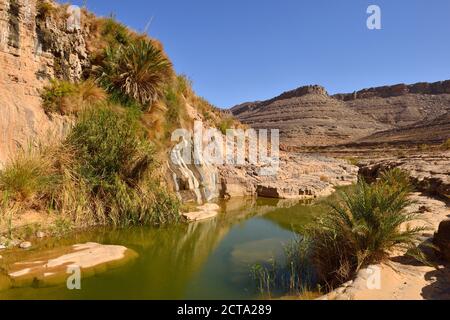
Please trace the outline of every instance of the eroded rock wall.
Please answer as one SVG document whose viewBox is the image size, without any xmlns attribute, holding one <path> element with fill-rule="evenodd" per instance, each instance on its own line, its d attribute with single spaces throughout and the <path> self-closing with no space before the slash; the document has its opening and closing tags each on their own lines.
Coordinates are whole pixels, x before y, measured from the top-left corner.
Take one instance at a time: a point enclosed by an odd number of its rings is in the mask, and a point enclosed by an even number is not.
<svg viewBox="0 0 450 320">
<path fill-rule="evenodd" d="M 67 31 L 54 21 L 37 17 L 36 0 L 0 0 L 0 164 L 0 168 L 20 149 L 25 149 L 31 144 L 36 144 L 42 141 L 47 142 L 64 135 L 71 123 L 70 119 L 57 116 L 50 117 L 46 115 L 41 106 L 40 90 L 59 72 L 64 73 L 67 79 L 76 80 L 81 77 L 82 69 L 88 62 L 85 45 L 81 31 L 77 30 Z M 51 31 L 46 35 L 51 43 L 44 44 L 42 33 L 44 27 Z M 60 61 L 67 61 L 66 65 L 61 67 Z"/>
</svg>

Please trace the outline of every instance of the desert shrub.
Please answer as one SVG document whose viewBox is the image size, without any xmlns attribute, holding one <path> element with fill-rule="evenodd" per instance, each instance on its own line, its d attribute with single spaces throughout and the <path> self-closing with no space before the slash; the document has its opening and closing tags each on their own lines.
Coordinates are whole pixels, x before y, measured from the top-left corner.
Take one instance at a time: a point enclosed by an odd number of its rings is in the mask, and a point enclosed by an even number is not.
<svg viewBox="0 0 450 320">
<path fill-rule="evenodd" d="M 430 150 L 430 147 L 432 146 L 425 144 L 420 144 L 417 148 L 419 149 L 417 150 L 424 152 Z"/>
<path fill-rule="evenodd" d="M 36 4 L 36 9 L 37 15 L 36 15 L 38 19 L 44 20 L 51 16 L 56 12 L 56 8 L 53 4 L 46 0 L 38 0 Z"/>
<path fill-rule="evenodd" d="M 386 170 L 380 173 L 380 177 L 379 182 L 384 184 L 388 187 L 394 188 L 402 190 L 409 192 L 413 191 L 413 189 L 410 176 L 407 172 L 399 168 L 392 168 L 394 169 Z"/>
<path fill-rule="evenodd" d="M 407 213 L 404 209 L 412 203 L 408 198 L 409 189 L 401 186 L 403 182 L 399 181 L 395 186 L 385 182 L 398 175 L 398 173 L 385 173 L 385 179 L 373 185 L 369 185 L 361 180 L 353 193 L 342 193 L 340 203 L 331 205 L 332 210 L 327 214 L 317 219 L 306 231 L 306 237 L 309 242 L 310 259 L 321 282 L 334 287 L 348 280 L 361 268 L 371 264 L 378 263 L 386 259 L 392 250 L 401 248 L 410 250 L 415 249 L 418 243 L 420 233 L 427 229 L 422 227 L 409 228 L 408 223 L 418 218 L 417 214 Z"/>
<path fill-rule="evenodd" d="M 0 192 L 14 201 L 19 202 L 32 202 L 42 197 L 55 186 L 57 177 L 48 158 L 38 153 L 26 152 L 21 152 L 0 172 Z"/>
<path fill-rule="evenodd" d="M 144 109 L 150 106 L 160 98 L 163 92 L 164 85 L 170 77 L 172 73 L 171 63 L 157 47 L 153 45 L 151 40 L 137 40 L 126 46 L 114 47 L 106 48 L 105 57 L 100 66 L 95 69 L 95 73 L 99 83 L 110 93 L 115 97 L 121 101 L 129 102 L 129 100 L 133 100 L 139 103 Z"/>
<path fill-rule="evenodd" d="M 350 164 L 356 166 L 359 164 L 359 160 L 357 158 L 351 157 L 347 157 L 343 159 L 345 160 Z"/>
<path fill-rule="evenodd" d="M 448 139 L 441 145 L 441 149 L 444 150 L 450 150 L 450 138 Z"/>
<path fill-rule="evenodd" d="M 64 109 L 67 109 L 68 98 L 72 97 L 76 91 L 75 84 L 65 81 L 52 80 L 50 84 L 43 89 L 41 96 L 43 103 L 44 110 L 49 113 L 56 112 L 63 112 Z"/>
<path fill-rule="evenodd" d="M 225 117 L 219 122 L 218 126 L 219 130 L 223 133 L 221 134 L 226 134 L 226 132 L 227 130 L 232 128 L 233 126 L 235 121 L 234 120 L 232 117 Z"/>
<path fill-rule="evenodd" d="M 130 34 L 126 26 L 116 21 L 113 16 L 102 20 L 101 29 L 101 34 L 103 39 L 107 41 L 108 45 L 112 46 L 121 45 L 127 45 L 131 40 Z"/>
<path fill-rule="evenodd" d="M 194 94 L 192 88 L 192 80 L 190 79 L 185 75 L 178 75 L 176 78 L 178 92 L 179 92 L 187 98 L 192 97 Z"/>
<path fill-rule="evenodd" d="M 98 87 L 93 80 L 88 80 L 78 83 L 73 83 L 68 81 L 58 80 L 52 80 L 51 83 L 42 90 L 41 95 L 43 102 L 43 108 L 48 113 L 58 113 L 67 115 L 70 114 L 76 114 L 88 107 L 96 103 L 104 101 L 106 98 L 106 94 L 103 89 Z"/>
<path fill-rule="evenodd" d="M 178 94 L 172 88 L 168 88 L 166 91 L 164 100 L 167 108 L 166 116 L 167 124 L 170 126 L 174 124 L 178 123 L 180 115 L 180 100 L 181 100 Z"/>
</svg>

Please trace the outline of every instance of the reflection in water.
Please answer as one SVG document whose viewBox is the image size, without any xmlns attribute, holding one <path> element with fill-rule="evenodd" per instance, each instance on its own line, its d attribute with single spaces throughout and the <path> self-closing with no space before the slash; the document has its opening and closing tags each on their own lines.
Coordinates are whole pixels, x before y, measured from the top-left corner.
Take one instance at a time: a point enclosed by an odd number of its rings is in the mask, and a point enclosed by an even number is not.
<svg viewBox="0 0 450 320">
<path fill-rule="evenodd" d="M 283 251 L 283 243 L 289 242 L 295 235 L 292 230 L 298 230 L 323 210 L 324 206 L 320 203 L 309 205 L 298 201 L 286 200 L 244 198 L 221 202 L 222 213 L 218 217 L 202 222 L 172 226 L 164 228 L 98 229 L 74 235 L 65 239 L 53 239 L 41 244 L 37 250 L 91 241 L 107 244 L 118 244 L 127 246 L 140 254 L 136 262 L 121 269 L 109 271 L 99 276 L 82 280 L 82 289 L 78 291 L 69 291 L 65 287 L 12 289 L 0 293 L 0 299 L 110 299 L 114 298 L 129 299 L 200 299 L 256 298 L 257 294 L 249 274 L 250 265 L 273 258 L 279 258 Z M 17 252 L 17 254 L 7 257 L 8 261 L 20 260 L 34 252 Z"/>
</svg>

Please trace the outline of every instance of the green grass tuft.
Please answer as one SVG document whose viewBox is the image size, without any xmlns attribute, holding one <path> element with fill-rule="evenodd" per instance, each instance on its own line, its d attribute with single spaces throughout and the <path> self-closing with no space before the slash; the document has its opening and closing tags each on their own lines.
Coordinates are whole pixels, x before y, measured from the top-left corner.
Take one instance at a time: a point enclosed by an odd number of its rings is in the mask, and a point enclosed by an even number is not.
<svg viewBox="0 0 450 320">
<path fill-rule="evenodd" d="M 57 113 L 65 115 L 76 114 L 95 104 L 106 100 L 106 94 L 103 89 L 98 87 L 93 80 L 90 79 L 79 83 L 73 83 L 68 81 L 58 80 L 52 80 L 51 83 L 42 90 L 41 95 L 43 102 L 43 107 L 46 113 Z"/>
</svg>

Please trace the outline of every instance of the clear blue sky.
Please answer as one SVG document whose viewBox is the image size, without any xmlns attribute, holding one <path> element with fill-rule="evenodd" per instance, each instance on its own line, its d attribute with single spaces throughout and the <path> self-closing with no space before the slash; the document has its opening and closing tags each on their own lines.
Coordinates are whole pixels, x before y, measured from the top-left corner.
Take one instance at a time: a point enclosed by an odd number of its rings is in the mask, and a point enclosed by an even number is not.
<svg viewBox="0 0 450 320">
<path fill-rule="evenodd" d="M 88 9 L 104 17 L 114 12 L 116 19 L 141 32 L 152 18 L 148 34 L 162 41 L 178 73 L 185 73 L 193 80 L 196 92 L 219 107 L 229 107 L 242 102 L 270 98 L 284 91 L 308 84 L 320 84 L 326 87 L 330 93 L 350 92 L 367 87 L 404 82 L 434 81 L 450 79 L 450 0 L 341 0 L 120 0 L 111 1 L 99 0 L 87 0 Z M 382 30 L 368 30 L 366 26 L 367 8 L 371 4 L 380 5 L 382 12 Z M 82 0 L 71 3 L 81 4 Z"/>
</svg>

